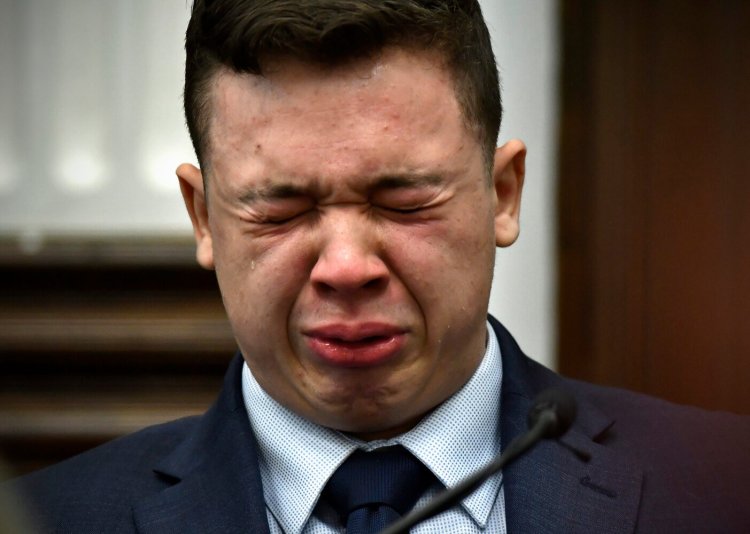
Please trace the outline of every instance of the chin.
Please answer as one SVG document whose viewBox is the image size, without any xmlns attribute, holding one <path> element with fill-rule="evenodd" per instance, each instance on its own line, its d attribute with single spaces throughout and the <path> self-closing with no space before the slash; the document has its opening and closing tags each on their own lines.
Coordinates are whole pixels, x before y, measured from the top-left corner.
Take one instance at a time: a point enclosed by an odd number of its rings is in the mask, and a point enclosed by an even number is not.
<svg viewBox="0 0 750 534">
<path fill-rule="evenodd" d="M 348 425 L 344 428 L 338 429 L 342 432 L 349 434 L 363 441 L 369 441 L 381 439 L 388 439 L 397 436 L 406 432 L 413 428 L 421 419 L 420 417 L 406 421 L 399 420 L 397 421 L 364 421 L 361 419 Z"/>
<path fill-rule="evenodd" d="M 326 412 L 332 415 L 327 422 L 322 422 L 323 425 L 367 441 L 375 439 L 386 439 L 400 434 L 409 430 L 421 420 L 421 415 L 415 416 L 408 413 L 403 404 L 394 405 L 392 401 L 386 405 L 382 400 L 364 399 L 360 396 L 349 403 L 339 404 L 335 410 Z M 415 407 L 411 403 L 410 408 Z"/>
</svg>

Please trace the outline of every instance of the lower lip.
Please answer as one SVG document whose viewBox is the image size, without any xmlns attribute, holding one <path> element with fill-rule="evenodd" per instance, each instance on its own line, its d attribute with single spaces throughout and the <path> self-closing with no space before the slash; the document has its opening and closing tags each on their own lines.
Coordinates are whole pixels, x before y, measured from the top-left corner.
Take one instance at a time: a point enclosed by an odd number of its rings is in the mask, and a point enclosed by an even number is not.
<svg viewBox="0 0 750 534">
<path fill-rule="evenodd" d="M 397 334 L 391 336 L 377 337 L 354 342 L 346 342 L 335 339 L 312 336 L 306 337 L 308 346 L 318 358 L 332 365 L 344 367 L 367 367 L 379 365 L 397 356 L 405 344 L 405 334 Z"/>
</svg>

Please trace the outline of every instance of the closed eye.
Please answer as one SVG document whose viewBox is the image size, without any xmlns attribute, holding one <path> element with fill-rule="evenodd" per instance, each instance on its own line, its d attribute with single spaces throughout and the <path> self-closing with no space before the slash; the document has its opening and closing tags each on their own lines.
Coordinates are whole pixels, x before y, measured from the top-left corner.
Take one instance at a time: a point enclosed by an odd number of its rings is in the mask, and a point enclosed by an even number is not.
<svg viewBox="0 0 750 534">
<path fill-rule="evenodd" d="M 403 207 L 381 206 L 379 209 L 383 217 L 389 218 L 395 222 L 405 224 L 426 222 L 435 216 L 434 206 L 430 205 L 421 205 L 419 206 L 407 206 Z"/>
<path fill-rule="evenodd" d="M 256 224 L 275 226 L 280 226 L 291 222 L 313 210 L 315 203 L 310 194 L 305 189 L 289 183 L 273 183 L 269 185 L 258 186 L 246 191 L 240 196 L 239 200 L 250 216 L 249 219 Z"/>
<path fill-rule="evenodd" d="M 402 214 L 409 214 L 416 213 L 427 208 L 423 206 L 419 206 L 417 207 L 402 208 L 390 207 L 384 207 L 386 210 Z"/>
<path fill-rule="evenodd" d="M 270 225 L 283 225 L 294 221 L 314 211 L 315 204 L 309 197 L 301 196 L 297 196 L 289 198 L 283 198 L 261 201 L 257 202 L 253 209 L 257 216 L 257 222 Z"/>
<path fill-rule="evenodd" d="M 444 179 L 439 176 L 411 176 L 407 175 L 384 177 L 378 182 L 371 195 L 370 200 L 374 205 L 387 212 L 402 216 L 421 216 L 440 203 L 440 196 L 445 187 Z"/>
<path fill-rule="evenodd" d="M 281 225 L 289 223 L 309 213 L 313 210 L 305 210 L 293 213 L 283 213 L 271 215 L 267 215 L 264 219 L 263 222 L 267 224 L 274 225 Z"/>
</svg>

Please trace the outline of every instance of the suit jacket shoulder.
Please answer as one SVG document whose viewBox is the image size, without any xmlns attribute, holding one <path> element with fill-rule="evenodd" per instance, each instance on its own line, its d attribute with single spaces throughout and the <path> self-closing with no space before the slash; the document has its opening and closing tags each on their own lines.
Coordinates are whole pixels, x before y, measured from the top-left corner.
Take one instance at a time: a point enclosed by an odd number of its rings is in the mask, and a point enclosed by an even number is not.
<svg viewBox="0 0 750 534">
<path fill-rule="evenodd" d="M 750 454 L 750 417 L 683 406 L 625 390 L 603 387 L 562 377 L 526 357 L 507 331 L 491 317 L 491 322 L 499 338 L 504 367 L 502 401 L 502 440 L 504 444 L 525 430 L 525 415 L 537 394 L 548 387 L 567 390 L 577 399 L 578 419 L 559 443 L 545 442 L 504 472 L 504 487 L 509 532 L 750 532 Z M 589 462 L 580 461 L 566 446 L 592 454 Z"/>
<path fill-rule="evenodd" d="M 151 427 L 108 443 L 56 465 L 13 481 L 10 486 L 28 510 L 32 521 L 41 532 L 78 533 L 188 533 L 268 532 L 268 528 L 254 439 L 241 396 L 240 379 L 242 360 L 238 355 L 230 366 L 221 395 L 206 414 Z"/>
<path fill-rule="evenodd" d="M 159 476 L 153 469 L 154 465 L 171 451 L 194 430 L 198 418 L 188 418 L 149 428 L 113 441 L 57 464 L 16 480 L 14 484 L 33 524 L 42 531 L 65 532 L 132 532 L 134 527 L 132 505 L 145 496 L 157 493 L 169 485 L 170 480 Z"/>
</svg>

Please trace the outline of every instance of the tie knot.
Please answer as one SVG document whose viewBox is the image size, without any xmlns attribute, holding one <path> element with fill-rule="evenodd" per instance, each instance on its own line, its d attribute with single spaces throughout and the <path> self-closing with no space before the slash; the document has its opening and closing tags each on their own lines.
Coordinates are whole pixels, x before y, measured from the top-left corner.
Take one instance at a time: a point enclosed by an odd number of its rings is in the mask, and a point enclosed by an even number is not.
<svg viewBox="0 0 750 534">
<path fill-rule="evenodd" d="M 335 472 L 324 489 L 323 495 L 342 518 L 347 518 L 347 525 L 352 525 L 350 515 L 358 511 L 383 518 L 376 521 L 379 529 L 394 519 L 408 512 L 435 479 L 431 471 L 402 446 L 392 446 L 368 452 L 356 450 Z"/>
</svg>

